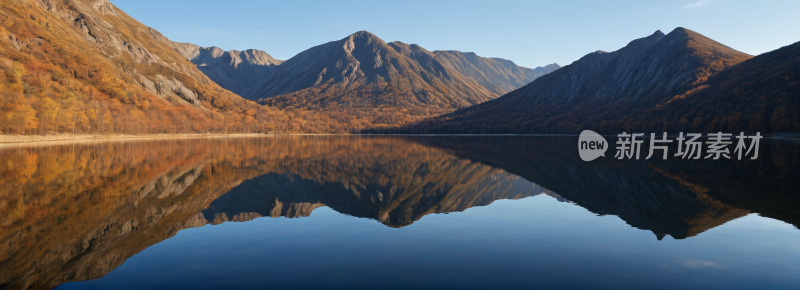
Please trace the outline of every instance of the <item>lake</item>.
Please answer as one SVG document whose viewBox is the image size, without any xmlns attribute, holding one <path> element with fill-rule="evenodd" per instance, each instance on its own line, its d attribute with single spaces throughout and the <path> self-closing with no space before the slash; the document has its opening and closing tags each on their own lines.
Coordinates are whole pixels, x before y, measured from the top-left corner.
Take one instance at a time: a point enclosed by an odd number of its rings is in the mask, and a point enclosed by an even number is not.
<svg viewBox="0 0 800 290">
<path fill-rule="evenodd" d="M 329 135 L 74 142 L 0 147 L 0 289 L 184 289 L 345 288 L 350 289 L 465 288 L 748 289 L 800 288 L 800 141 L 763 139 L 757 160 L 613 159 L 613 147 L 604 158 L 584 163 L 577 154 L 577 136 L 344 136 Z"/>
</svg>

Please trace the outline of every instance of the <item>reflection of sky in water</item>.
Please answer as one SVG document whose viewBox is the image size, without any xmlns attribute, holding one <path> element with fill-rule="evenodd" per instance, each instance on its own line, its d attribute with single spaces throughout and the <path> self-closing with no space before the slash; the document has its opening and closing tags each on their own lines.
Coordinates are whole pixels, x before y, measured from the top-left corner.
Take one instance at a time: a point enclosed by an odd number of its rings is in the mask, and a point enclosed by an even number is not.
<svg viewBox="0 0 800 290">
<path fill-rule="evenodd" d="M 499 200 L 488 206 L 471 208 L 459 213 L 427 215 L 412 225 L 401 228 L 390 228 L 374 220 L 343 215 L 326 207 L 314 210 L 310 217 L 290 219 L 284 218 L 260 218 L 244 223 L 232 222 L 182 230 L 174 237 L 152 246 L 130 258 L 120 267 L 98 280 L 64 284 L 57 289 L 77 289 L 206 288 L 243 287 L 260 288 L 322 287 L 357 288 L 471 288 L 540 286 L 550 288 L 786 288 L 800 286 L 800 230 L 786 223 L 752 214 L 729 222 L 687 239 L 675 240 L 668 236 L 659 242 L 651 231 L 634 229 L 615 215 L 597 216 L 581 207 L 542 195 L 520 200 Z"/>
</svg>

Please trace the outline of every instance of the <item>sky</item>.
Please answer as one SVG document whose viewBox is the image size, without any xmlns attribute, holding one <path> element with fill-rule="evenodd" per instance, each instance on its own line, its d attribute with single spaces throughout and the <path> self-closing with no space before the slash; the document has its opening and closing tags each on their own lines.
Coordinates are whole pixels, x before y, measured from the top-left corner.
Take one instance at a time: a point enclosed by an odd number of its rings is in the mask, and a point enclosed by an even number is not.
<svg viewBox="0 0 800 290">
<path fill-rule="evenodd" d="M 373 1 L 296 1 L 231 0 L 221 1 L 199 0 L 110 0 L 113 4 L 144 24 L 156 29 L 173 41 L 194 43 L 203 46 L 215 46 L 228 50 L 261 49 L 278 59 L 286 60 L 310 47 L 341 39 L 361 29 L 372 32 L 386 42 L 397 41 L 419 45 L 429 50 L 454 50 L 474 52 L 483 57 L 498 57 L 511 60 L 521 66 L 534 67 L 555 63 L 566 65 L 593 51 L 615 51 L 635 39 L 647 36 L 658 30 L 668 33 L 677 27 L 688 28 L 745 53 L 756 55 L 800 41 L 800 1 L 748 1 L 714 0 L 660 1 L 444 1 L 431 0 Z"/>
</svg>

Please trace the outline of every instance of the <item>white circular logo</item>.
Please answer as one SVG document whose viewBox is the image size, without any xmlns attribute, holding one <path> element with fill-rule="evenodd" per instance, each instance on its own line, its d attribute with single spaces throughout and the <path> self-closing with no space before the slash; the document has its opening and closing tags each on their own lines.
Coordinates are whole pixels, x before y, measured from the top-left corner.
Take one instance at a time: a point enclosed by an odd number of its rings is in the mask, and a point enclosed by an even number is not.
<svg viewBox="0 0 800 290">
<path fill-rule="evenodd" d="M 579 140 L 578 149 L 581 159 L 585 161 L 591 161 L 599 157 L 604 156 L 608 146 L 606 139 L 597 133 L 590 130 L 584 130 L 580 135 Z"/>
</svg>

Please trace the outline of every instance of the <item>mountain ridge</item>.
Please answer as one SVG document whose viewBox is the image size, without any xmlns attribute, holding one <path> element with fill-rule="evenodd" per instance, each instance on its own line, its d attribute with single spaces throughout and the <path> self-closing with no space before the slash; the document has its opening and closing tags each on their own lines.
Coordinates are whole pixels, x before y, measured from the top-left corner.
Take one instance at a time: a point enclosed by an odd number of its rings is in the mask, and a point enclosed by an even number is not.
<svg viewBox="0 0 800 290">
<path fill-rule="evenodd" d="M 478 57 L 473 53 L 466 53 L 483 64 L 482 68 L 490 68 L 496 72 L 490 75 L 487 70 L 482 71 L 470 63 L 471 69 L 457 68 L 452 65 L 462 60 L 457 57 L 448 57 L 456 52 L 431 52 L 416 44 L 409 44 L 398 41 L 386 42 L 370 32 L 359 31 L 344 38 L 309 48 L 277 66 L 274 74 L 252 88 L 243 93 L 242 97 L 280 108 L 300 108 L 335 119 L 338 123 L 347 124 L 356 132 L 365 128 L 386 127 L 403 124 L 446 113 L 493 99 L 503 92 L 514 89 L 530 80 L 553 70 L 557 65 L 534 69 L 529 69 L 517 66 L 512 61 Z"/>
<path fill-rule="evenodd" d="M 452 76 L 452 72 L 431 58 L 427 59 L 429 52 L 416 45 L 408 45 L 398 42 L 387 43 L 368 31 L 359 31 L 340 40 L 326 43 L 306 50 L 284 62 L 274 77 L 263 82 L 264 86 L 247 92 L 244 97 L 250 99 L 266 99 L 295 92 L 303 89 L 319 87 L 327 88 L 333 84 L 341 84 L 343 90 L 350 89 L 357 81 L 378 82 L 373 88 L 380 89 L 380 85 L 387 84 L 397 87 L 410 86 L 415 88 L 408 100 L 398 101 L 416 104 L 429 104 L 425 96 L 431 94 L 443 95 L 442 89 L 428 84 L 425 80 L 445 82 L 461 76 Z M 493 95 L 482 87 L 468 80 L 458 79 L 456 84 L 464 95 L 461 99 L 449 99 L 439 100 L 434 103 L 452 107 L 462 106 L 486 100 Z M 407 58 L 419 57 L 415 63 Z M 383 100 L 387 102 L 399 102 L 396 100 Z M 335 72 L 332 77 L 328 70 Z M 403 74 L 409 70 L 414 73 Z M 298 78 L 289 77 L 297 74 Z"/>
<path fill-rule="evenodd" d="M 249 49 L 241 51 L 235 50 L 226 51 L 216 46 L 208 47 L 201 47 L 197 45 L 189 43 L 181 43 L 173 42 L 173 48 L 184 56 L 195 65 L 207 76 L 213 81 L 222 87 L 240 95 L 245 91 L 273 74 L 277 66 L 284 62 L 276 59 L 264 51 L 255 49 Z"/>
<path fill-rule="evenodd" d="M 503 95 L 525 85 L 539 77 L 552 72 L 561 67 L 555 63 L 544 66 L 537 67 L 533 69 L 516 65 L 513 61 L 500 58 L 484 58 L 479 56 L 473 52 L 464 52 L 453 50 L 441 50 L 432 52 L 446 63 L 464 75 L 474 79 L 480 84 L 498 95 Z"/>
<path fill-rule="evenodd" d="M 395 131 L 410 133 L 577 133 L 586 128 L 606 133 L 645 127 L 655 130 L 663 128 L 664 124 L 646 124 L 640 119 L 631 121 L 626 116 L 642 114 L 648 109 L 667 101 L 674 96 L 703 83 L 711 76 L 734 66 L 752 56 L 734 50 L 693 31 L 680 27 L 665 35 L 659 30 L 649 36 L 631 41 L 628 45 L 614 52 L 597 51 L 586 55 L 573 63 L 535 80 L 529 84 L 497 99 L 403 128 Z"/>
</svg>

